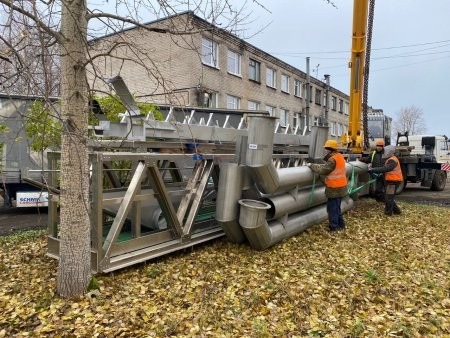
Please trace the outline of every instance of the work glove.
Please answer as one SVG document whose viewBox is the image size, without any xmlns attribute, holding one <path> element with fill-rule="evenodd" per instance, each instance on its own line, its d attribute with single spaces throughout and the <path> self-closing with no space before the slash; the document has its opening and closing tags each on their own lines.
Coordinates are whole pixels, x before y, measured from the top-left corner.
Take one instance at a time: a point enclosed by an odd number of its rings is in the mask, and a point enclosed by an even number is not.
<svg viewBox="0 0 450 338">
<path fill-rule="evenodd" d="M 311 168 L 312 164 L 313 163 L 307 163 L 306 166 L 310 168 Z"/>
<path fill-rule="evenodd" d="M 371 176 L 372 175 L 374 174 L 373 170 L 374 169 L 370 168 L 369 167 L 368 172 Z"/>
</svg>

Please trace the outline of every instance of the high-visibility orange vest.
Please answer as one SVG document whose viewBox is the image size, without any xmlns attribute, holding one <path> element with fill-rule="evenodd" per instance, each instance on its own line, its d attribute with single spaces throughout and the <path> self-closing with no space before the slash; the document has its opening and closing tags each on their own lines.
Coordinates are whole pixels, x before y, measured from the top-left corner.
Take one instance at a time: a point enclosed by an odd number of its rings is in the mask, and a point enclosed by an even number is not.
<svg viewBox="0 0 450 338">
<path fill-rule="evenodd" d="M 387 160 L 393 160 L 396 162 L 396 166 L 392 171 L 388 172 L 385 173 L 385 180 L 388 181 L 395 181 L 399 182 L 403 181 L 403 177 L 401 167 L 398 159 L 396 156 L 392 156 Z"/>
<path fill-rule="evenodd" d="M 336 164 L 335 168 L 331 173 L 326 176 L 325 181 L 326 186 L 330 188 L 338 188 L 343 187 L 347 185 L 346 170 L 345 165 L 346 167 L 346 163 L 344 158 L 341 153 L 336 153 L 331 157 L 335 160 Z"/>
</svg>

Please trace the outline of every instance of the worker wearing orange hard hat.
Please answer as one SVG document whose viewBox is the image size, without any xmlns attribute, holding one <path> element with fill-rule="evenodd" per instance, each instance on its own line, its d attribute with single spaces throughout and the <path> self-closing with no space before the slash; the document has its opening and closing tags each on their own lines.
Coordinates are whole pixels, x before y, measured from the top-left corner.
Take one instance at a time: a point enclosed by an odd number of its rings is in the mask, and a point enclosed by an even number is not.
<svg viewBox="0 0 450 338">
<path fill-rule="evenodd" d="M 330 231 L 342 230 L 346 226 L 341 211 L 341 204 L 342 198 L 348 194 L 347 187 L 346 166 L 346 162 L 342 154 L 338 152 L 338 145 L 336 140 L 330 139 L 325 142 L 324 147 L 326 153 L 324 157 L 325 164 L 318 164 L 308 163 L 308 167 L 314 172 L 318 173 L 321 175 L 326 175 L 325 180 L 325 194 L 327 198 L 327 209 Z"/>
<path fill-rule="evenodd" d="M 384 159 L 383 157 L 385 144 L 384 140 L 381 139 L 376 141 L 375 146 L 376 146 L 375 150 L 371 153 L 370 157 L 365 157 L 359 159 L 363 162 L 369 164 L 369 168 L 378 168 L 383 167 L 384 163 Z M 385 188 L 384 176 L 383 174 L 379 174 L 376 179 L 375 183 L 373 188 L 373 185 L 370 190 L 370 194 L 378 201 L 383 203 L 385 195 L 384 186 Z"/>
</svg>

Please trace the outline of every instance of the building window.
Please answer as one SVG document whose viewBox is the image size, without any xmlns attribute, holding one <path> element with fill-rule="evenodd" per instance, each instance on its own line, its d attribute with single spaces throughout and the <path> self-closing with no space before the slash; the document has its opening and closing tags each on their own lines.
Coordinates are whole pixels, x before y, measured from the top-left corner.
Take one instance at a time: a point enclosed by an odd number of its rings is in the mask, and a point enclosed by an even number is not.
<svg viewBox="0 0 450 338">
<path fill-rule="evenodd" d="M 229 95 L 227 95 L 227 109 L 240 109 L 240 98 L 235 96 Z"/>
<path fill-rule="evenodd" d="M 274 69 L 267 67 L 266 72 L 266 85 L 273 88 L 276 88 L 276 72 Z"/>
<path fill-rule="evenodd" d="M 290 77 L 287 75 L 282 74 L 281 77 L 281 91 L 286 93 L 290 93 L 289 88 Z"/>
<path fill-rule="evenodd" d="M 315 91 L 315 103 L 319 105 L 321 104 L 322 96 L 322 91 L 320 89 L 316 88 Z"/>
<path fill-rule="evenodd" d="M 248 104 L 248 109 L 251 110 L 259 110 L 260 108 L 260 103 L 255 101 L 250 101 L 249 99 Z"/>
<path fill-rule="evenodd" d="M 242 76 L 241 75 L 241 55 L 238 53 L 228 50 L 228 72 L 234 75 Z"/>
<path fill-rule="evenodd" d="M 295 80 L 294 83 L 294 95 L 298 97 L 303 97 L 303 90 L 302 92 L 303 87 L 302 82 L 298 80 Z"/>
<path fill-rule="evenodd" d="M 344 105 L 344 103 L 342 99 L 339 99 L 339 112 L 342 113 L 343 113 Z"/>
<path fill-rule="evenodd" d="M 345 115 L 349 115 L 349 104 L 350 103 L 346 102 L 344 104 L 344 113 Z"/>
<path fill-rule="evenodd" d="M 276 107 L 270 106 L 271 105 L 266 105 L 266 110 L 269 112 L 270 116 L 275 116 L 276 112 Z"/>
<path fill-rule="evenodd" d="M 207 65 L 218 68 L 218 44 L 214 41 L 203 37 L 202 40 L 202 62 Z"/>
<path fill-rule="evenodd" d="M 337 135 L 340 136 L 342 135 L 342 125 L 343 124 L 339 123 L 337 125 Z"/>
<path fill-rule="evenodd" d="M 211 93 L 205 92 L 204 94 L 203 92 L 203 97 L 201 97 L 202 102 L 201 103 L 203 107 L 213 108 L 217 108 L 217 101 L 218 94 L 216 93 Z"/>
<path fill-rule="evenodd" d="M 331 108 L 332 110 L 336 110 L 337 106 L 337 97 L 333 96 L 332 95 L 331 104 Z"/>
<path fill-rule="evenodd" d="M 332 122 L 331 124 L 331 128 L 330 132 L 332 136 L 336 136 L 336 122 Z"/>
<path fill-rule="evenodd" d="M 283 128 L 284 127 L 287 125 L 288 117 L 288 110 L 284 109 L 280 109 L 280 124 Z"/>
<path fill-rule="evenodd" d="M 300 114 L 298 113 L 294 113 L 293 118 L 293 128 L 297 128 L 295 127 L 299 126 L 300 122 Z"/>
<path fill-rule="evenodd" d="M 261 66 L 260 62 L 256 61 L 252 59 L 249 59 L 249 79 L 258 82 L 260 82 L 260 66 Z"/>
<path fill-rule="evenodd" d="M 318 126 L 319 124 L 319 117 L 314 117 L 314 121 L 313 124 L 314 126 Z"/>
<path fill-rule="evenodd" d="M 323 97 L 323 106 L 326 106 L 327 102 L 327 96 L 326 92 L 324 92 Z"/>
</svg>

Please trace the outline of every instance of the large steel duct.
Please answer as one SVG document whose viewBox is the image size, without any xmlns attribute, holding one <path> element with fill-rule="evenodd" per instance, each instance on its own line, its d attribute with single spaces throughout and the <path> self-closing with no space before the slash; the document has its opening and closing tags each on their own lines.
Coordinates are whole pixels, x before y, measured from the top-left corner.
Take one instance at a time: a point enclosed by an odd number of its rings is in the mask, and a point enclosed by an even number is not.
<svg viewBox="0 0 450 338">
<path fill-rule="evenodd" d="M 265 197 L 261 200 L 270 205 L 270 208 L 267 212 L 267 219 L 277 219 L 285 215 L 301 211 L 325 203 L 327 199 L 324 192 L 326 187 L 316 187 L 318 188 L 305 189 L 300 191 L 296 191 L 292 193 L 287 193 L 275 196 Z"/>
<path fill-rule="evenodd" d="M 221 167 L 220 171 L 219 182 L 221 182 L 218 189 L 218 193 L 216 203 L 216 219 L 230 241 L 236 243 L 241 243 L 245 241 L 245 236 L 238 222 L 238 218 L 239 206 L 238 202 L 241 197 L 244 171 L 244 166 L 241 166 L 235 163 L 224 163 Z"/>
<path fill-rule="evenodd" d="M 315 175 L 308 167 L 304 166 L 276 169 L 272 161 L 273 145 L 273 132 L 275 124 L 275 118 L 266 116 L 253 116 L 249 116 L 248 139 L 248 146 L 246 156 L 246 164 L 249 169 L 249 173 L 262 193 L 270 195 L 288 191 L 297 188 L 301 188 L 312 184 L 315 178 L 318 182 L 319 175 Z M 355 177 L 362 173 L 367 172 L 367 164 L 357 161 L 347 163 L 346 168 L 347 176 L 354 174 Z"/>
<path fill-rule="evenodd" d="M 297 186 L 305 186 L 310 184 L 315 175 L 306 167 L 295 167 L 276 169 L 272 161 L 273 147 L 273 135 L 276 119 L 277 118 L 271 117 L 253 116 L 249 116 L 248 139 L 248 147 L 246 155 L 246 164 L 249 169 L 250 174 L 258 187 L 262 192 L 269 195 L 290 190 Z"/>
<path fill-rule="evenodd" d="M 238 244 L 247 238 L 252 247 L 259 250 L 263 250 L 280 241 L 303 231 L 312 225 L 327 219 L 326 198 L 320 176 L 305 166 L 276 169 L 272 161 L 273 153 L 273 135 L 275 119 L 271 117 L 255 116 L 251 115 L 249 119 L 248 141 L 246 155 L 246 171 L 236 163 L 225 164 L 221 167 L 220 182 L 217 201 L 216 216 L 217 221 L 221 225 L 229 240 Z M 366 180 L 367 164 L 360 162 L 351 162 L 346 164 L 346 171 L 349 178 L 349 188 L 354 189 L 357 185 L 359 175 Z M 258 188 L 264 195 L 256 194 L 255 198 L 246 198 L 243 190 L 247 171 Z M 353 205 L 353 200 L 347 196 L 342 203 L 342 211 L 348 211 Z M 239 214 L 239 224 L 237 221 Z"/>
<path fill-rule="evenodd" d="M 239 222 L 252 248 L 259 250 L 264 250 L 277 243 L 283 240 L 300 233 L 311 226 L 327 219 L 327 214 L 326 205 L 318 206 L 296 214 L 290 215 L 285 222 L 275 221 L 268 223 L 266 219 L 267 210 L 271 207 L 265 202 L 254 200 L 240 200 L 239 203 L 241 206 L 240 211 Z M 348 197 L 342 200 L 341 210 L 344 212 L 352 208 L 354 203 L 352 199 Z"/>
</svg>

